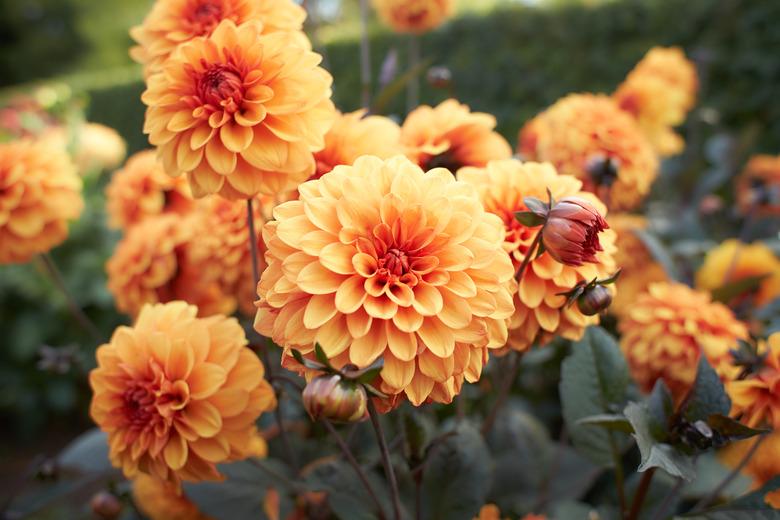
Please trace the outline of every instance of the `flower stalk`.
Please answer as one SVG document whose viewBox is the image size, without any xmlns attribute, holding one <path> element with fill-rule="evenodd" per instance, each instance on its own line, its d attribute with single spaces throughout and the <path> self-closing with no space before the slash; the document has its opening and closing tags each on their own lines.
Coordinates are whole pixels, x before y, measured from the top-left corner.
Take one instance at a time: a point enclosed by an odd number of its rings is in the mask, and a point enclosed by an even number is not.
<svg viewBox="0 0 780 520">
<path fill-rule="evenodd" d="M 368 399 L 368 408 L 370 419 L 376 435 L 381 454 L 382 461 L 384 468 L 390 487 L 391 495 L 393 504 L 394 520 L 401 520 L 401 514 L 400 497 L 396 478 L 390 457 L 389 451 L 383 430 L 379 421 L 379 417 L 372 399 Z"/>
</svg>

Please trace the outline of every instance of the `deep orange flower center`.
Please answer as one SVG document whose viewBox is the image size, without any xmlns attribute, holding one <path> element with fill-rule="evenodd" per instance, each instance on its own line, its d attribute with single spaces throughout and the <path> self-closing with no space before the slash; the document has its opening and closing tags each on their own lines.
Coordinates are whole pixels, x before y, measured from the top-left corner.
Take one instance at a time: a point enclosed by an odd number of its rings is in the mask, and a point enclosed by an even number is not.
<svg viewBox="0 0 780 520">
<path fill-rule="evenodd" d="M 222 107 L 228 111 L 233 112 L 237 110 L 243 99 L 243 82 L 240 73 L 233 67 L 229 65 L 213 65 L 199 78 L 197 87 L 199 96 L 205 104 L 211 105 L 215 108 Z"/>
<path fill-rule="evenodd" d="M 124 391 L 122 398 L 124 405 L 124 414 L 129 423 L 130 428 L 135 429 L 144 429 L 158 415 L 156 409 L 156 398 L 149 385 L 139 384 L 130 387 Z"/>
<path fill-rule="evenodd" d="M 424 163 L 420 166 L 426 171 L 436 168 L 445 168 L 454 174 L 462 167 L 465 165 L 461 162 L 457 156 L 457 151 L 454 149 L 450 149 L 438 155 L 430 156 L 422 161 Z"/>
<path fill-rule="evenodd" d="M 194 32 L 201 35 L 211 33 L 223 18 L 223 14 L 221 2 L 217 0 L 201 0 L 193 6 L 187 19 L 192 26 Z"/>
<path fill-rule="evenodd" d="M 378 264 L 380 272 L 384 269 L 387 273 L 396 277 L 400 277 L 408 272 L 410 267 L 408 256 L 402 251 L 396 248 L 390 248 L 383 257 L 378 260 Z"/>
</svg>

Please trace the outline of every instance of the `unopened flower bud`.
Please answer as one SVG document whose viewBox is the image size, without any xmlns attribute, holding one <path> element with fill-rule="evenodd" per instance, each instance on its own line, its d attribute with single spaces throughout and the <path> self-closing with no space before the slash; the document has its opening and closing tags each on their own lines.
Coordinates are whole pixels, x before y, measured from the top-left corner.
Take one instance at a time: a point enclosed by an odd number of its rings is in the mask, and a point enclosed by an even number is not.
<svg viewBox="0 0 780 520">
<path fill-rule="evenodd" d="M 450 87 L 452 79 L 452 73 L 447 67 L 441 66 L 434 66 L 429 69 L 427 73 L 427 82 L 434 88 L 441 89 L 445 89 Z"/>
<path fill-rule="evenodd" d="M 94 494 L 90 501 L 90 506 L 95 517 L 102 520 L 113 520 L 119 517 L 122 510 L 122 503 L 114 494 L 104 491 Z"/>
<path fill-rule="evenodd" d="M 599 240 L 599 233 L 609 228 L 607 222 L 591 203 L 577 197 L 567 197 L 556 203 L 549 212 L 546 223 L 542 232 L 542 240 L 546 251 L 557 261 L 567 265 L 579 266 L 586 262 L 598 263 L 595 254 L 603 250 Z"/>
<path fill-rule="evenodd" d="M 601 285 L 595 285 L 586 289 L 584 293 L 578 297 L 577 302 L 578 308 L 583 315 L 592 316 L 604 311 L 609 307 L 612 302 L 612 294 L 607 288 Z"/>
<path fill-rule="evenodd" d="M 367 395 L 365 389 L 359 384 L 344 381 L 339 374 L 318 376 L 306 385 L 302 395 L 305 408 L 313 420 L 325 419 L 337 422 L 353 422 L 359 420 L 365 416 L 367 409 Z"/>
</svg>

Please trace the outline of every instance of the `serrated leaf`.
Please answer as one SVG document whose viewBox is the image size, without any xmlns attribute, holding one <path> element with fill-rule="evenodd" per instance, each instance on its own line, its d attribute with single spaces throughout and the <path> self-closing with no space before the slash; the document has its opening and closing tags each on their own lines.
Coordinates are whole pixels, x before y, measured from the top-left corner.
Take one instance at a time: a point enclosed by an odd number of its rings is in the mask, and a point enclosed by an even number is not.
<svg viewBox="0 0 780 520">
<path fill-rule="evenodd" d="M 491 482 L 491 457 L 480 432 L 471 424 L 464 422 L 455 426 L 455 433 L 438 443 L 431 449 L 424 472 L 422 488 L 422 518 L 429 520 L 447 520 L 455 518 L 474 518 L 486 501 Z"/>
<path fill-rule="evenodd" d="M 727 303 L 740 296 L 746 293 L 751 293 L 759 288 L 760 284 L 771 274 L 769 273 L 758 275 L 750 276 L 731 282 L 725 284 L 711 291 L 711 295 L 713 300 L 718 302 Z"/>
<path fill-rule="evenodd" d="M 585 426 L 598 426 L 609 430 L 627 433 L 633 433 L 633 428 L 625 416 L 617 414 L 600 414 L 596 415 L 585 417 L 577 421 L 577 424 Z"/>
<path fill-rule="evenodd" d="M 545 223 L 545 218 L 534 213 L 530 211 L 519 211 L 514 214 L 516 220 L 522 224 L 527 227 L 536 227 L 541 225 Z"/>
<path fill-rule="evenodd" d="M 660 442 L 654 437 L 650 427 L 651 417 L 647 405 L 632 402 L 625 407 L 624 414 L 634 429 L 634 434 L 641 457 L 641 463 L 637 471 L 642 472 L 654 467 L 661 468 L 672 476 L 682 478 L 691 482 L 695 477 L 695 469 L 691 458 L 681 453 L 668 444 Z"/>
<path fill-rule="evenodd" d="M 769 433 L 772 430 L 764 429 L 757 429 L 749 427 L 738 421 L 724 415 L 716 414 L 709 417 L 706 422 L 713 430 L 733 441 L 746 439 L 758 435 Z"/>
<path fill-rule="evenodd" d="M 774 509 L 766 502 L 765 498 L 768 493 L 780 490 L 780 476 L 776 476 L 770 480 L 759 489 L 753 492 L 736 499 L 731 502 L 724 504 L 699 512 L 682 515 L 683 518 L 698 520 L 780 520 L 780 510 Z"/>
<path fill-rule="evenodd" d="M 562 364 L 560 391 L 564 418 L 575 447 L 591 461 L 604 466 L 612 466 L 613 458 L 611 432 L 597 428 L 583 428 L 576 423 L 581 419 L 589 416 L 613 413 L 624 405 L 630 378 L 627 365 L 615 340 L 601 328 L 591 326 L 586 332 L 583 338 L 572 346 L 572 353 Z"/>
<path fill-rule="evenodd" d="M 731 402 L 718 375 L 710 365 L 705 355 L 701 355 L 695 380 L 687 399 L 687 403 L 683 412 L 686 419 L 692 423 L 698 420 L 706 421 L 711 415 L 727 415 L 731 407 Z"/>
</svg>

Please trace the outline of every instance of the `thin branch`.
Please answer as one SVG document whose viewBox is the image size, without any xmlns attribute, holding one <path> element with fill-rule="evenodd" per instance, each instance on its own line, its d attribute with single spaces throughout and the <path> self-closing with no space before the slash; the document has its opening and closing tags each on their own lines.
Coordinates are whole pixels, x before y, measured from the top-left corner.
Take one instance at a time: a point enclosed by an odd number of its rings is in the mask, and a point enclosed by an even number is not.
<svg viewBox="0 0 780 520">
<path fill-rule="evenodd" d="M 39 257 L 47 273 L 56 287 L 64 297 L 70 313 L 79 324 L 92 338 L 97 343 L 102 342 L 102 337 L 99 330 L 84 312 L 68 289 L 60 272 L 51 256 L 47 253 L 43 253 Z"/>
<path fill-rule="evenodd" d="M 396 478 L 383 430 L 379 421 L 379 417 L 372 399 L 368 398 L 368 409 L 372 425 L 375 431 L 381 454 L 383 466 L 389 483 L 393 505 L 395 520 L 401 520 L 401 509 L 399 492 Z"/>
<path fill-rule="evenodd" d="M 666 496 L 662 502 L 658 507 L 652 517 L 652 520 L 663 520 L 666 516 L 666 511 L 668 508 L 678 496 L 685 484 L 685 480 L 678 477 L 674 487 L 672 489 Z"/>
<path fill-rule="evenodd" d="M 627 520 L 635 520 L 638 518 L 651 483 L 656 470 L 657 468 L 653 467 L 644 472 L 634 496 L 629 514 L 628 513 Z"/>
<path fill-rule="evenodd" d="M 499 391 L 498 396 L 491 410 L 482 425 L 481 432 L 483 436 L 487 435 L 491 430 L 497 417 L 498 413 L 503 406 L 517 377 L 518 372 L 522 356 L 521 352 L 513 351 L 509 354 L 510 358 L 510 364 L 509 371 Z"/>
<path fill-rule="evenodd" d="M 618 495 L 620 511 L 620 517 L 624 519 L 627 509 L 627 502 L 625 494 L 625 477 L 623 468 L 622 457 L 613 432 L 609 430 L 608 434 L 610 447 L 613 459 L 616 486 Z"/>
<path fill-rule="evenodd" d="M 368 15 L 369 11 L 368 0 L 360 0 L 360 17 L 361 29 L 360 52 L 361 88 L 361 99 L 363 108 L 369 111 L 371 102 L 371 91 L 372 75 L 371 66 L 370 43 L 368 32 Z"/>
<path fill-rule="evenodd" d="M 544 227 L 540 228 L 531 245 L 525 255 L 523 261 L 516 272 L 515 279 L 520 282 L 528 265 L 534 257 L 541 241 L 543 228 Z"/>
</svg>

